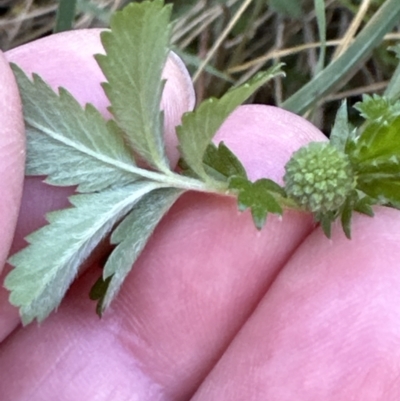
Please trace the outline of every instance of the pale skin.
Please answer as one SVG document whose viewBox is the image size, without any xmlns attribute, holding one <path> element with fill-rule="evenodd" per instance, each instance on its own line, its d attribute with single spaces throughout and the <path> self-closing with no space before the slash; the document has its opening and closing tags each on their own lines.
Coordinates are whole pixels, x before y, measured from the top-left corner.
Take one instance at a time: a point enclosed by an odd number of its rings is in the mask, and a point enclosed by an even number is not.
<svg viewBox="0 0 400 401">
<path fill-rule="evenodd" d="M 116 301 L 100 321 L 94 312 L 94 303 L 88 299 L 89 289 L 101 271 L 97 261 L 80 275 L 58 310 L 39 326 L 35 323 L 21 328 L 16 309 L 8 304 L 6 290 L 0 290 L 0 381 L 1 401 L 76 401 L 141 400 L 250 401 L 329 400 L 398 401 L 400 397 L 400 212 L 386 208 L 376 208 L 376 218 L 355 215 L 352 241 L 346 240 L 338 225 L 334 227 L 332 239 L 328 241 L 306 213 L 286 212 L 282 220 L 272 216 L 263 231 L 257 232 L 248 213 L 239 214 L 233 200 L 213 195 L 190 193 L 182 197 L 163 221 L 127 280 Z M 107 101 L 98 85 L 102 77 L 91 55 L 102 51 L 97 31 L 84 31 L 48 38 L 11 52 L 0 58 L 0 198 L 0 266 L 4 264 L 9 252 L 22 248 L 24 235 L 44 224 L 44 212 L 67 206 L 67 196 L 74 191 L 70 188 L 55 188 L 41 183 L 41 178 L 29 178 L 23 185 L 24 138 L 19 96 L 6 60 L 14 61 L 30 72 L 36 71 L 54 87 L 65 86 L 82 103 L 91 102 L 107 116 Z M 222 140 L 238 155 L 253 179 L 265 176 L 281 181 L 284 165 L 294 150 L 312 140 L 324 140 L 322 133 L 301 118 L 274 108 L 262 106 L 247 106 L 237 109 L 220 130 L 217 139 Z M 164 97 L 168 151 L 172 163 L 177 162 L 173 130 L 183 112 L 192 106 L 192 90 L 180 66 L 172 64 L 166 75 L 171 85 Z"/>
</svg>

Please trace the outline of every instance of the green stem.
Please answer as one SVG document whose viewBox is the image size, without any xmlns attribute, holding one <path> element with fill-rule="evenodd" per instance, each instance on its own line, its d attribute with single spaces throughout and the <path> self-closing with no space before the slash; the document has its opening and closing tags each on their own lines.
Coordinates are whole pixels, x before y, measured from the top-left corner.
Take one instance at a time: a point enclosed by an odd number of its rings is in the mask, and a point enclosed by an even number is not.
<svg viewBox="0 0 400 401">
<path fill-rule="evenodd" d="M 126 164 L 122 164 L 122 169 L 133 174 L 152 181 L 159 182 L 160 184 L 179 189 L 197 191 L 211 193 L 225 194 L 228 187 L 226 183 L 214 180 L 205 182 L 198 179 L 178 174 L 172 171 L 163 171 L 161 172 L 148 170 L 135 166 L 129 166 L 128 169 Z"/>
</svg>

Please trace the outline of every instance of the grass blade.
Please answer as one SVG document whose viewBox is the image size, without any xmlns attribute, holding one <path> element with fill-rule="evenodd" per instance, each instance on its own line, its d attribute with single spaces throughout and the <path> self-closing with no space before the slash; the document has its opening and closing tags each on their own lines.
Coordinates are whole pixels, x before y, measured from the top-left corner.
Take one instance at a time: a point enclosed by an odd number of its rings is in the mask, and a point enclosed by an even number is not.
<svg viewBox="0 0 400 401">
<path fill-rule="evenodd" d="M 400 1 L 396 0 L 387 0 L 376 13 L 350 46 L 340 57 L 329 65 L 319 74 L 283 103 L 282 107 L 295 113 L 299 114 L 303 114 L 314 104 L 320 100 L 329 92 L 345 85 L 361 64 L 360 62 L 367 57 L 374 48 L 382 39 L 386 33 L 390 31 L 399 20 L 400 16 Z"/>
<path fill-rule="evenodd" d="M 56 23 L 54 29 L 54 33 L 70 30 L 72 29 L 75 16 L 76 4 L 76 0 L 59 0 L 59 6 L 57 10 Z"/>
</svg>

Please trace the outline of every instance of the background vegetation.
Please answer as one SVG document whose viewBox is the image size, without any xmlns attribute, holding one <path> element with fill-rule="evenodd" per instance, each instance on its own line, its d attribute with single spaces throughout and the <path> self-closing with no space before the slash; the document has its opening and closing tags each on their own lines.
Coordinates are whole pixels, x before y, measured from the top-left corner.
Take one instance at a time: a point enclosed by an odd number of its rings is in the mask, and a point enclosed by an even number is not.
<svg viewBox="0 0 400 401">
<path fill-rule="evenodd" d="M 347 98 L 350 104 L 357 103 L 365 93 L 382 93 L 386 90 L 398 91 L 397 75 L 398 59 L 395 51 L 389 49 L 400 41 L 400 1 L 396 0 L 170 0 L 174 5 L 175 24 L 173 38 L 175 49 L 187 64 L 194 79 L 198 100 L 212 95 L 219 96 L 234 84 L 244 82 L 259 71 L 279 62 L 285 62 L 286 77 L 278 79 L 258 92 L 251 102 L 278 105 L 304 115 L 329 135 L 335 114 L 341 100 Z M 128 4 L 130 0 L 0 0 L 0 48 L 4 51 L 60 30 L 94 27 L 106 27 L 113 12 Z M 358 116 L 356 112 L 350 115 L 353 122 L 357 123 Z"/>
</svg>

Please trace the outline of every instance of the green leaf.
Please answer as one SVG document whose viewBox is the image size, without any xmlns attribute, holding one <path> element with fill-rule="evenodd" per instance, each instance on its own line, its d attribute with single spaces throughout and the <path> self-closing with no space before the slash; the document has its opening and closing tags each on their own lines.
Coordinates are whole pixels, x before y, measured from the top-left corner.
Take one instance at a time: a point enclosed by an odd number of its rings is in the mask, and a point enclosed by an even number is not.
<svg viewBox="0 0 400 401">
<path fill-rule="evenodd" d="M 144 196 L 118 226 L 114 231 L 111 237 L 111 243 L 117 245 L 106 262 L 103 273 L 103 283 L 110 279 L 109 284 L 99 289 L 104 291 L 98 299 L 100 300 L 97 311 L 101 313 L 108 307 L 117 294 L 123 282 L 141 253 L 157 225 L 173 204 L 182 193 L 182 191 L 171 188 L 163 188 L 154 191 Z"/>
<path fill-rule="evenodd" d="M 376 204 L 376 201 L 372 198 L 366 195 L 360 191 L 358 191 L 358 195 L 357 200 L 354 206 L 353 207 L 354 210 L 358 212 L 370 216 L 368 217 L 372 217 L 374 216 L 374 212 L 372 208 L 372 205 Z"/>
<path fill-rule="evenodd" d="M 89 294 L 89 298 L 94 301 L 98 301 L 97 305 L 96 306 L 96 314 L 100 317 L 101 317 L 103 313 L 103 309 L 102 307 L 107 290 L 111 281 L 112 277 L 108 277 L 105 281 L 101 275 L 92 287 Z"/>
<path fill-rule="evenodd" d="M 315 217 L 316 221 L 320 223 L 320 225 L 326 237 L 330 239 L 331 238 L 332 224 L 335 220 L 337 217 L 337 213 L 335 212 L 328 212 L 321 214 L 317 214 Z"/>
<path fill-rule="evenodd" d="M 337 113 L 330 137 L 330 141 L 331 145 L 335 147 L 339 150 L 343 152 L 345 151 L 347 141 L 351 133 L 349 124 L 348 120 L 347 105 L 347 101 L 343 101 Z"/>
<path fill-rule="evenodd" d="M 165 154 L 163 135 L 163 115 L 160 111 L 160 105 L 163 86 L 162 73 L 168 54 L 171 28 L 170 24 L 171 6 L 165 6 L 161 0 L 156 0 L 152 2 L 132 3 L 113 16 L 111 20 L 111 31 L 102 32 L 101 37 L 107 55 L 97 55 L 96 58 L 107 80 L 103 87 L 111 103 L 110 109 L 118 124 L 123 130 L 132 148 L 152 166 L 162 171 L 169 171 L 169 163 Z"/>
<path fill-rule="evenodd" d="M 344 205 L 339 212 L 341 216 L 341 221 L 343 230 L 347 238 L 351 240 L 351 222 L 352 216 L 354 211 L 373 217 L 374 213 L 371 206 L 376 202 L 370 197 L 366 195 L 361 190 L 355 190 L 347 199 Z"/>
<path fill-rule="evenodd" d="M 264 226 L 268 213 L 272 213 L 280 215 L 283 213 L 282 208 L 276 199 L 276 196 L 285 197 L 285 190 L 273 181 L 265 178 L 252 182 L 243 177 L 237 176 L 233 176 L 230 180 L 229 187 L 230 189 L 238 192 L 238 202 L 239 210 L 243 211 L 250 207 L 253 220 L 256 227 L 260 230 Z"/>
<path fill-rule="evenodd" d="M 218 147 L 212 143 L 209 144 L 204 154 L 203 161 L 204 169 L 210 178 L 211 177 L 217 181 L 228 182 L 229 178 L 236 175 L 247 178 L 246 172 L 243 166 L 239 160 L 222 141 L 220 142 Z M 179 166 L 183 174 L 190 177 L 196 177 L 196 175 L 182 157 L 179 161 Z"/>
<path fill-rule="evenodd" d="M 227 146 L 222 142 L 220 142 L 217 148 L 212 142 L 207 148 L 203 158 L 203 164 L 208 175 L 218 180 L 227 181 L 232 176 L 239 176 L 244 178 L 248 178 L 246 172 L 243 166 L 239 160 Z"/>
<path fill-rule="evenodd" d="M 400 207 L 400 184 L 399 175 L 395 176 L 395 175 L 384 177 L 381 175 L 366 175 L 364 176 L 360 176 L 357 184 L 357 188 L 362 191 L 370 197 L 376 200 L 376 203 L 393 206 L 399 209 Z"/>
<path fill-rule="evenodd" d="M 281 63 L 265 72 L 260 73 L 247 83 L 241 86 L 231 89 L 220 99 L 212 98 L 203 101 L 195 111 L 184 114 L 181 126 L 177 127 L 177 132 L 179 140 L 179 147 L 181 154 L 193 172 L 206 181 L 211 179 L 204 169 L 203 158 L 209 144 L 219 128 L 226 119 L 234 110 L 238 106 L 254 93 L 257 89 L 271 79 L 282 73 L 281 68 Z"/>
<path fill-rule="evenodd" d="M 394 158 L 399 158 L 400 154 L 400 116 L 392 120 L 389 125 L 386 122 L 372 123 L 365 128 L 357 139 L 356 148 L 352 153 L 352 157 L 353 157 L 357 166 L 358 170 L 362 170 L 364 167 L 363 163 L 374 164 L 380 159 L 379 163 L 388 162 Z"/>
<path fill-rule="evenodd" d="M 346 201 L 343 207 L 343 209 L 341 213 L 341 220 L 342 228 L 345 234 L 348 239 L 351 239 L 351 223 L 353 212 L 353 207 L 350 196 Z"/>
<path fill-rule="evenodd" d="M 375 94 L 371 96 L 366 94 L 364 94 L 361 102 L 356 103 L 353 107 L 360 112 L 361 116 L 365 118 L 369 122 L 373 122 L 386 125 L 390 124 L 396 117 L 400 116 L 400 101 L 393 101 L 386 97 Z"/>
<path fill-rule="evenodd" d="M 27 158 L 26 175 L 48 175 L 46 182 L 51 184 L 63 186 L 78 185 L 78 191 L 83 192 L 102 190 L 115 184 L 124 185 L 137 179 L 134 161 L 124 143 L 121 132 L 110 120 L 107 124 L 98 111 L 89 104 L 84 111 L 78 102 L 64 89 L 60 89 L 59 96 L 36 74 L 31 81 L 18 66 L 12 65 L 20 90 L 22 100 L 27 136 Z"/>
<path fill-rule="evenodd" d="M 115 188 L 98 193 L 72 196 L 70 200 L 74 207 L 47 214 L 49 224 L 25 238 L 31 244 L 10 258 L 9 262 L 16 267 L 7 276 L 5 282 L 6 288 L 11 291 L 10 302 L 20 308 L 20 313 L 24 324 L 29 324 L 34 318 L 41 322 L 53 310 L 58 307 L 65 293 L 76 276 L 79 267 L 97 245 L 113 227 L 115 223 L 130 211 L 135 203 L 145 194 L 157 188 L 159 184 L 148 182 L 138 182 L 119 188 Z"/>
</svg>

